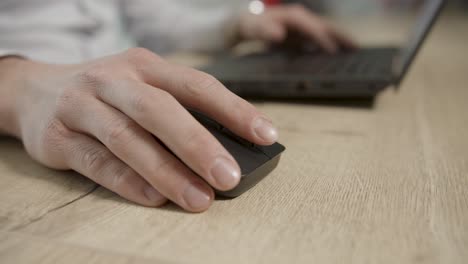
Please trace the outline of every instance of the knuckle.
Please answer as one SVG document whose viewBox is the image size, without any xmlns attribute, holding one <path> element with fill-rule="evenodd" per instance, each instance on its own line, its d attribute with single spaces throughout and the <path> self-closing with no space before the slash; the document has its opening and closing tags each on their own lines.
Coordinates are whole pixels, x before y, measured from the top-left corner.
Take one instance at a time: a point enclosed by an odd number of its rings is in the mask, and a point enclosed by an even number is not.
<svg viewBox="0 0 468 264">
<path fill-rule="evenodd" d="M 129 167 L 122 168 L 118 166 L 115 170 L 111 175 L 112 179 L 110 183 L 112 191 L 113 190 L 126 190 L 134 188 L 136 184 L 136 180 L 138 176 L 136 172 L 132 169 Z"/>
<path fill-rule="evenodd" d="M 195 72 L 191 78 L 185 79 L 183 85 L 183 89 L 188 92 L 191 96 L 200 97 L 205 95 L 213 90 L 219 88 L 217 87 L 222 87 L 222 84 L 213 76 L 209 74 L 202 72 Z"/>
<path fill-rule="evenodd" d="M 153 177 L 157 177 L 160 181 L 164 181 L 167 177 L 171 177 L 175 174 L 179 174 L 183 175 L 184 171 L 190 171 L 190 168 L 181 169 L 180 166 L 185 166 L 177 159 L 171 158 L 167 158 L 156 165 L 153 169 L 154 170 Z M 183 180 L 178 186 L 168 185 L 164 188 L 165 192 L 165 196 L 171 198 L 176 201 L 180 201 L 183 200 L 183 190 L 186 188 L 182 185 L 188 184 Z"/>
<path fill-rule="evenodd" d="M 65 126 L 62 122 L 57 119 L 53 119 L 47 123 L 41 137 L 39 141 L 42 151 L 49 153 L 59 151 L 63 148 L 63 144 L 64 140 L 69 140 L 72 136 L 73 132 Z"/>
<path fill-rule="evenodd" d="M 75 101 L 76 95 L 76 91 L 70 88 L 66 88 L 61 91 L 61 93 L 57 96 L 56 103 L 53 115 L 60 118 L 64 115 L 65 115 L 73 104 L 74 99 Z"/>
<path fill-rule="evenodd" d="M 42 128 L 37 137 L 28 132 L 22 136 L 23 142 L 26 150 L 30 155 L 49 167 L 56 169 L 68 169 L 69 167 L 66 163 L 64 156 L 66 149 L 67 141 L 72 138 L 73 132 L 66 127 L 62 122 L 57 119 L 52 119 Z M 36 135 L 37 131 L 32 132 Z"/>
<path fill-rule="evenodd" d="M 93 65 L 81 71 L 77 74 L 77 78 L 80 83 L 84 84 L 85 87 L 92 87 L 94 88 L 101 87 L 107 84 L 112 78 L 111 74 L 109 73 L 108 68 L 103 65 L 99 64 L 95 65 Z"/>
<path fill-rule="evenodd" d="M 101 174 L 98 172 L 102 172 L 108 165 L 112 160 L 109 154 L 106 152 L 96 148 L 91 148 L 93 149 L 89 149 L 85 150 L 81 157 L 80 163 L 84 170 L 92 173 Z"/>
<path fill-rule="evenodd" d="M 167 158 L 154 163 L 155 164 L 150 165 L 148 169 L 148 175 L 161 175 L 170 170 L 170 169 L 175 167 L 177 162 L 175 159 Z"/>
<path fill-rule="evenodd" d="M 161 61 L 162 59 L 161 57 L 149 50 L 145 48 L 137 47 L 135 48 L 131 48 L 125 52 L 128 59 L 132 64 L 137 65 L 145 64 L 152 61 Z"/>
<path fill-rule="evenodd" d="M 143 118 L 149 116 L 154 110 L 156 106 L 159 108 L 164 108 L 164 105 L 175 102 L 175 98 L 171 94 L 166 91 L 162 90 L 158 90 L 158 92 L 149 96 L 145 94 L 137 95 L 132 99 L 130 104 L 132 108 L 135 113 Z"/>
<path fill-rule="evenodd" d="M 178 169 L 177 169 L 181 162 L 177 159 L 172 157 L 166 157 L 155 162 L 148 164 L 146 168 L 144 168 L 144 173 L 141 174 L 144 175 L 148 175 L 145 177 L 152 178 L 157 184 L 157 182 L 161 182 L 166 181 L 168 177 L 170 177 L 175 173 L 177 173 Z M 170 191 L 172 190 L 168 190 L 166 191 Z"/>
<path fill-rule="evenodd" d="M 86 102 L 87 94 L 79 89 L 74 87 L 70 86 L 62 89 L 57 96 L 55 102 L 55 106 L 52 113 L 54 117 L 64 120 L 72 113 L 78 109 L 82 108 Z"/>
<path fill-rule="evenodd" d="M 108 126 L 108 130 L 105 137 L 105 141 L 108 145 L 113 146 L 125 146 L 131 142 L 136 136 L 138 127 L 137 123 L 129 119 L 121 118 L 120 119 L 112 122 Z"/>
<path fill-rule="evenodd" d="M 153 106 L 150 101 L 150 100 L 147 96 L 139 95 L 135 95 L 135 96 L 131 101 L 130 103 L 132 108 L 134 112 L 142 116 L 145 116 L 145 114 L 151 112 L 151 110 L 153 107 Z"/>
<path fill-rule="evenodd" d="M 52 145 L 56 144 L 57 140 L 70 138 L 72 133 L 62 122 L 57 119 L 54 119 L 47 123 L 47 124 L 45 128 L 44 135 L 44 140 L 45 145 Z"/>
<path fill-rule="evenodd" d="M 166 175 L 168 170 L 169 171 L 174 170 L 179 162 L 180 161 L 176 159 L 171 157 L 161 158 L 158 162 L 155 162 L 151 164 L 149 164 L 148 169 L 148 175 Z"/>
</svg>

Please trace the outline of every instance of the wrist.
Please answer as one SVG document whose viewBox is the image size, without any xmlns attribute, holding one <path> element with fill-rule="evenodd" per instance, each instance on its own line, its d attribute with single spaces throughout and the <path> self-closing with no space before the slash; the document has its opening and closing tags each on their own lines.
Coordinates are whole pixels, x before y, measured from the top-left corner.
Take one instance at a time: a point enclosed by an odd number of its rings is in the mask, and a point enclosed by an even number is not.
<svg viewBox="0 0 468 264">
<path fill-rule="evenodd" d="M 28 64 L 28 61 L 22 58 L 13 56 L 9 57 L 0 58 L 0 133 L 19 138 L 20 136 L 20 132 L 17 114 L 17 106 L 20 94 L 23 89 L 23 80 L 26 70 L 25 66 Z"/>
</svg>

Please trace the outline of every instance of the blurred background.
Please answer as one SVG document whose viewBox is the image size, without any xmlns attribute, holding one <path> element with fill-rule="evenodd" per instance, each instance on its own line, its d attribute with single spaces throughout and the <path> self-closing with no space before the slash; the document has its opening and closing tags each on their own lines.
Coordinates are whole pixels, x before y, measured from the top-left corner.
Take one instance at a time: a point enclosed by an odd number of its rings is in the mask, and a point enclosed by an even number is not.
<svg viewBox="0 0 468 264">
<path fill-rule="evenodd" d="M 329 19 L 333 24 L 353 38 L 360 45 L 404 45 L 409 41 L 413 35 L 421 6 L 427 0 L 282 0 L 281 3 L 301 3 L 309 7 L 315 12 Z M 460 16 L 468 15 L 468 0 L 447 0 L 448 4 L 443 15 L 445 21 L 452 25 L 463 28 L 468 26 L 464 24 L 458 26 L 457 18 Z M 252 0 L 234 0 L 230 1 L 218 0 L 179 0 L 186 4 L 206 8 L 238 8 L 245 9 Z M 241 54 L 248 53 L 253 50 L 251 43 L 246 43 L 235 48 L 236 53 Z M 183 60 L 177 61 L 182 63 L 187 58 L 182 56 Z M 450 22 L 453 17 L 455 22 Z M 259 49 L 264 48 L 260 44 Z M 368 34 L 368 32 L 373 32 L 373 34 Z"/>
<path fill-rule="evenodd" d="M 352 36 L 356 36 L 356 39 L 371 44 L 385 43 L 391 40 L 401 43 L 407 40 L 408 36 L 412 31 L 416 20 L 419 14 L 420 8 L 427 0 L 261 0 L 265 2 L 269 1 L 287 3 L 301 3 L 310 8 L 315 12 L 320 14 L 332 20 L 332 22 L 347 31 Z M 191 5 L 201 5 L 207 8 L 214 8 L 228 5 L 234 8 L 244 8 L 252 0 L 237 0 L 233 1 L 213 0 L 179 0 Z M 459 16 L 468 15 L 468 0 L 447 0 L 448 4 L 446 8 L 445 17 Z M 381 33 L 369 36 L 364 29 L 372 27 L 382 29 L 372 31 Z"/>
<path fill-rule="evenodd" d="M 298 2 L 310 7 L 317 12 L 335 15 L 352 15 L 379 12 L 405 12 L 409 10 L 415 10 L 425 0 L 282 0 L 283 3 L 293 2 L 298 3 Z M 227 1 L 213 0 L 183 0 L 190 4 L 204 4 L 208 6 L 229 4 L 234 6 L 250 1 L 248 0 Z M 465 10 L 468 14 L 468 0 L 449 0 L 452 9 Z"/>
<path fill-rule="evenodd" d="M 282 2 L 301 2 L 319 12 L 341 15 L 360 14 L 374 12 L 402 12 L 417 9 L 420 4 L 424 2 L 424 0 L 295 0 L 286 0 Z M 468 0 L 449 0 L 450 4 L 453 8 L 468 11 Z"/>
</svg>

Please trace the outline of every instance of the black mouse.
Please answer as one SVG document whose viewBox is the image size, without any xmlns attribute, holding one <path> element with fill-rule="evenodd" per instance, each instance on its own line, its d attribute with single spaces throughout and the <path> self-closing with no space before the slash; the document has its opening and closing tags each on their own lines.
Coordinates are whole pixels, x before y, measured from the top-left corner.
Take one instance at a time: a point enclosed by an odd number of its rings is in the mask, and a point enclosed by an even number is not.
<svg viewBox="0 0 468 264">
<path fill-rule="evenodd" d="M 278 143 L 268 146 L 262 146 L 256 145 L 236 135 L 215 121 L 200 113 L 192 110 L 189 110 L 192 115 L 205 127 L 210 131 L 213 135 L 235 159 L 240 167 L 241 171 L 241 180 L 237 187 L 228 191 L 216 191 L 216 194 L 223 197 L 232 198 L 239 196 L 254 186 L 274 170 L 279 162 L 281 154 L 285 149 L 285 147 Z"/>
</svg>

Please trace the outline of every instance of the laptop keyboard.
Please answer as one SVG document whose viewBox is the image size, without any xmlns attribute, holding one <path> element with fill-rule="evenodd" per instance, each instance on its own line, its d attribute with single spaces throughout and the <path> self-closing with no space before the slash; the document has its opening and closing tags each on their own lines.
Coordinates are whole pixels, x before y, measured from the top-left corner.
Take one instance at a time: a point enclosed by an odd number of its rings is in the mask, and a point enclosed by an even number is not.
<svg viewBox="0 0 468 264">
<path fill-rule="evenodd" d="M 323 75 L 327 76 L 331 75 L 335 76 L 340 75 L 352 76 L 373 75 L 388 75 L 391 71 L 392 60 L 395 54 L 395 49 L 380 49 L 364 49 L 353 52 L 333 55 L 319 54 L 297 54 L 270 52 L 255 54 L 244 57 L 239 61 L 235 61 L 234 64 L 242 63 L 243 67 L 236 67 L 251 73 L 254 67 L 256 74 L 279 74 L 286 73 Z"/>
<path fill-rule="evenodd" d="M 321 54 L 317 55 L 303 55 L 286 59 L 289 61 L 283 66 L 289 67 L 289 71 L 295 71 L 299 73 L 304 73 L 322 75 L 368 75 L 387 74 L 391 72 L 392 59 L 394 54 L 393 52 L 379 52 L 371 50 L 361 50 L 350 53 L 345 53 L 334 55 L 325 55 Z"/>
</svg>

